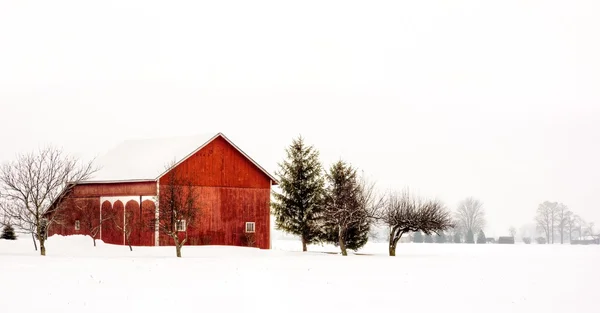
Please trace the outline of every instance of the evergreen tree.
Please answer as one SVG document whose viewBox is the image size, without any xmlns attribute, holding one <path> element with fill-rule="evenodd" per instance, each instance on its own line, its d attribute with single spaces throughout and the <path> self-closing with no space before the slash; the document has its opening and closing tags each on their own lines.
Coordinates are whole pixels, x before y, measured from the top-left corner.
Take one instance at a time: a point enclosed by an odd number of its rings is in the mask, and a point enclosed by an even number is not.
<svg viewBox="0 0 600 313">
<path fill-rule="evenodd" d="M 416 232 L 415 231 L 413 238 L 413 243 L 423 243 L 424 240 L 423 235 L 420 231 Z"/>
<path fill-rule="evenodd" d="M 470 243 L 470 244 L 474 243 L 474 235 L 472 231 L 470 230 L 469 230 L 466 235 L 465 242 L 466 243 Z"/>
<path fill-rule="evenodd" d="M 7 224 L 3 229 L 2 235 L 0 237 L 1 239 L 10 240 L 16 240 L 17 238 L 13 227 L 9 224 Z"/>
<path fill-rule="evenodd" d="M 276 229 L 299 236 L 302 241 L 303 251 L 307 251 L 307 245 L 319 241 L 320 235 L 319 219 L 321 218 L 324 187 L 324 181 L 321 164 L 319 160 L 319 152 L 312 146 L 305 145 L 303 137 L 299 135 L 286 150 L 287 159 L 279 164 L 279 171 L 275 172 L 279 177 L 279 185 L 281 193 L 273 191 L 274 199 L 272 205 Z"/>
<path fill-rule="evenodd" d="M 367 221 L 363 221 L 362 223 L 358 224 L 351 224 L 345 232 L 345 236 L 344 237 L 346 249 L 352 250 L 356 251 L 364 246 L 368 242 L 370 225 Z M 326 224 L 322 237 L 323 241 L 331 243 L 338 248 L 340 246 L 339 241 L 339 233 L 336 226 L 335 228 L 333 225 Z"/>
<path fill-rule="evenodd" d="M 328 183 L 325 195 L 324 209 L 323 213 L 324 219 L 323 232 L 322 239 L 335 245 L 340 247 L 342 255 L 347 255 L 346 249 L 357 250 L 366 244 L 368 240 L 370 230 L 371 222 L 362 199 L 363 186 L 359 182 L 356 173 L 356 169 L 342 161 L 337 161 L 330 169 L 326 176 Z"/>
<path fill-rule="evenodd" d="M 462 243 L 461 236 L 462 235 L 458 232 L 456 232 L 453 239 L 454 239 L 454 243 Z"/>
<path fill-rule="evenodd" d="M 431 236 L 433 235 L 428 234 L 426 236 L 425 234 L 424 241 L 426 243 L 433 243 L 434 241 L 433 237 Z"/>
<path fill-rule="evenodd" d="M 445 243 L 446 241 L 446 235 L 442 232 L 440 232 L 436 237 L 435 242 L 438 243 Z"/>
<path fill-rule="evenodd" d="M 477 244 L 485 244 L 486 242 L 486 237 L 483 231 L 484 230 L 480 230 L 477 237 Z"/>
</svg>

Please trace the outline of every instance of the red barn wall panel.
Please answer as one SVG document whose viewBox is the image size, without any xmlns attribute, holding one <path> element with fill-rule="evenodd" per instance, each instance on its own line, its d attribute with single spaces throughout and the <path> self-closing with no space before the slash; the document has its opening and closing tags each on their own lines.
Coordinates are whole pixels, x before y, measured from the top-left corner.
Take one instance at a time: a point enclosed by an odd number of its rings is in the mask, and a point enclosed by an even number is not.
<svg viewBox="0 0 600 313">
<path fill-rule="evenodd" d="M 144 200 L 142 203 L 142 214 L 140 224 L 140 232 L 141 234 L 140 245 L 149 246 L 153 246 L 155 243 L 155 211 L 156 207 L 154 202 L 149 200 Z"/>
<path fill-rule="evenodd" d="M 90 228 L 98 225 L 100 218 L 100 211 L 99 198 L 95 197 L 89 197 L 87 198 L 67 198 L 60 213 L 61 216 L 58 222 L 50 226 L 48 233 L 49 237 L 55 234 L 64 235 L 72 235 L 77 234 L 90 235 Z M 75 230 L 75 223 L 78 219 L 80 223 L 80 230 Z"/>
<path fill-rule="evenodd" d="M 124 243 L 124 239 L 122 230 L 118 228 L 123 226 L 123 220 L 124 206 L 121 201 L 115 201 L 112 206 L 108 207 L 103 206 L 102 215 L 106 217 L 111 215 L 114 216 L 114 220 L 110 220 L 104 223 L 103 224 L 102 235 L 102 239 L 105 243 L 123 245 Z M 116 223 L 119 227 L 115 226 Z"/>
<path fill-rule="evenodd" d="M 194 185 L 199 186 L 228 187 L 253 188 L 270 188 L 270 178 L 242 154 L 224 139 L 220 137 L 218 137 L 180 164 L 173 170 L 184 179 L 190 179 Z M 167 176 L 163 176 L 160 181 L 161 184 L 166 183 Z"/>
<path fill-rule="evenodd" d="M 188 222 L 187 235 L 188 239 L 185 245 L 224 245 L 249 246 L 245 231 L 245 222 L 255 222 L 255 234 L 247 234 L 254 237 L 254 246 L 263 249 L 269 249 L 270 224 L 269 211 L 270 189 L 206 187 L 199 187 L 199 200 L 200 212 L 192 223 Z M 174 241 L 168 236 L 160 234 L 160 245 L 174 245 Z M 185 237 L 185 233 L 181 232 L 180 238 Z"/>
<path fill-rule="evenodd" d="M 78 185 L 74 187 L 71 196 L 74 197 L 99 197 L 122 196 L 152 196 L 156 195 L 156 181 L 151 181 L 149 182 L 141 182 L 119 183 L 106 183 L 84 184 Z"/>
</svg>

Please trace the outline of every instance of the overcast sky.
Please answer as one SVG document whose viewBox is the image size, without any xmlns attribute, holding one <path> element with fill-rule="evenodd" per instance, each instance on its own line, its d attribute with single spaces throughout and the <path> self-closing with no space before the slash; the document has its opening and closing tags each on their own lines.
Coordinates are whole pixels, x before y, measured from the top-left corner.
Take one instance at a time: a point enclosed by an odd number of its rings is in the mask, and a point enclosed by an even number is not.
<svg viewBox="0 0 600 313">
<path fill-rule="evenodd" d="M 221 131 L 272 173 L 284 155 L 284 148 L 300 133 L 320 150 L 325 166 L 341 158 L 366 171 L 382 189 L 410 187 L 423 196 L 439 197 L 453 210 L 460 199 L 471 195 L 484 202 L 488 218 L 488 236 L 506 235 L 508 228 L 532 222 L 538 204 L 545 200 L 563 202 L 586 219 L 600 222 L 600 66 L 600 5 L 597 0 L 583 1 L 297 1 L 207 1 L 200 4 L 195 1 L 8 1 L 0 2 L 0 161 L 11 160 L 16 153 L 29 151 L 49 142 L 85 158 L 102 154 L 123 139 Z"/>
</svg>

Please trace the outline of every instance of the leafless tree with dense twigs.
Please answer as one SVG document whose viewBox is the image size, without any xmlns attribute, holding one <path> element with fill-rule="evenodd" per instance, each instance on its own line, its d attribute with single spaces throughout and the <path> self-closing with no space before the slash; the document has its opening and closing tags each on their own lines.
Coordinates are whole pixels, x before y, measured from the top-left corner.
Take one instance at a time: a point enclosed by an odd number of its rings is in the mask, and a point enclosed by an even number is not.
<svg viewBox="0 0 600 313">
<path fill-rule="evenodd" d="M 74 200 L 74 207 L 80 221 L 80 227 L 92 238 L 94 247 L 96 247 L 96 240 L 100 230 L 103 224 L 108 221 L 114 218 L 113 216 L 105 214 L 105 215 L 101 217 L 98 210 L 95 210 L 95 207 L 85 200 L 81 201 Z"/>
<path fill-rule="evenodd" d="M 445 230 L 450 229 L 454 226 L 450 214 L 440 201 L 430 200 L 424 201 L 410 195 L 407 189 L 400 193 L 390 193 L 379 214 L 379 218 L 388 229 L 389 253 L 390 256 L 395 256 L 396 246 L 403 235 L 407 233 L 420 231 L 429 236 L 433 233 L 440 234 Z"/>
<path fill-rule="evenodd" d="M 64 154 L 62 150 L 50 146 L 33 153 L 19 155 L 16 160 L 3 165 L 0 170 L 0 194 L 3 200 L 3 210 L 5 215 L 9 217 L 15 226 L 32 234 L 35 246 L 36 236 L 40 244 L 40 254 L 45 256 L 46 252 L 45 242 L 48 228 L 62 218 L 61 205 L 75 184 L 90 177 L 96 170 L 91 162 L 81 164 L 77 159 Z"/>
<path fill-rule="evenodd" d="M 475 234 L 485 227 L 485 213 L 483 207 L 483 203 L 480 201 L 471 197 L 469 197 L 460 202 L 458 206 L 457 210 L 455 214 L 455 219 L 458 224 L 457 227 L 466 234 L 470 231 Z"/>
<path fill-rule="evenodd" d="M 167 167 L 168 171 L 164 178 L 166 183 L 160 185 L 158 200 L 158 227 L 159 231 L 173 239 L 175 244 L 177 257 L 181 257 L 181 249 L 188 239 L 188 228 L 193 225 L 197 217 L 200 213 L 201 206 L 199 193 L 197 187 L 193 185 L 191 180 L 185 173 L 179 173 L 177 168 L 173 163 Z"/>
</svg>

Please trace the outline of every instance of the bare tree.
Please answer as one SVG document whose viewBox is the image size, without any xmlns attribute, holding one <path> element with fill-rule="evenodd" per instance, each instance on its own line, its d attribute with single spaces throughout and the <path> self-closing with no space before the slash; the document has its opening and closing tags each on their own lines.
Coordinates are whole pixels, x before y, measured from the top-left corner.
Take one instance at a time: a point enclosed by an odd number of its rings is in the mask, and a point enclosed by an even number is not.
<svg viewBox="0 0 600 313">
<path fill-rule="evenodd" d="M 557 226 L 560 236 L 560 243 L 563 244 L 564 242 L 564 238 L 565 230 L 568 229 L 569 221 L 569 217 L 571 213 L 566 205 L 560 203 L 556 206 L 555 213 Z"/>
<path fill-rule="evenodd" d="M 75 184 L 90 177 L 96 170 L 92 167 L 92 162 L 80 164 L 78 160 L 63 153 L 60 149 L 49 147 L 34 153 L 19 155 L 15 161 L 4 164 L 0 170 L 0 194 L 7 203 L 4 208 L 5 214 L 9 216 L 17 227 L 30 233 L 39 240 L 41 255 L 46 255 L 45 243 L 48 227 L 61 219 L 61 204 Z"/>
<path fill-rule="evenodd" d="M 578 215 L 574 215 L 573 220 L 573 227 L 574 231 L 576 230 L 578 234 L 578 238 L 581 238 L 583 235 L 583 228 L 586 224 L 585 220 Z"/>
<path fill-rule="evenodd" d="M 475 234 L 485 227 L 485 213 L 483 207 L 483 203 L 476 199 L 469 197 L 460 202 L 455 215 L 455 218 L 458 224 L 457 225 L 464 233 L 468 233 L 470 231 Z"/>
<path fill-rule="evenodd" d="M 113 216 L 106 214 L 100 218 L 99 210 L 97 211 L 95 210 L 95 206 L 91 204 L 89 200 L 79 200 L 75 199 L 73 204 L 78 217 L 80 222 L 80 227 L 92 238 L 94 247 L 96 247 L 96 238 L 104 222 L 111 220 Z"/>
<path fill-rule="evenodd" d="M 516 237 L 517 230 L 516 229 L 514 226 L 511 226 L 509 229 L 509 233 L 513 238 Z"/>
<path fill-rule="evenodd" d="M 584 223 L 584 235 L 587 236 L 594 236 L 595 232 L 594 231 L 594 226 L 595 226 L 594 222 Z"/>
<path fill-rule="evenodd" d="M 194 224 L 197 216 L 200 212 L 200 198 L 197 189 L 186 175 L 180 175 L 177 167 L 171 165 L 167 167 L 169 172 L 164 176 L 166 183 L 160 185 L 158 200 L 158 212 L 159 216 L 158 223 L 158 227 L 159 231 L 173 239 L 176 247 L 176 256 L 181 258 L 181 249 L 188 239 L 188 228 Z"/>
<path fill-rule="evenodd" d="M 538 230 L 544 232 L 546 238 L 546 242 L 549 243 L 551 242 L 551 235 L 554 229 L 554 217 L 557 204 L 558 203 L 546 201 L 538 206 L 536 218 L 535 218 Z"/>
<path fill-rule="evenodd" d="M 454 226 L 449 213 L 440 202 L 432 200 L 424 201 L 411 197 L 408 190 L 404 190 L 401 194 L 391 193 L 382 207 L 378 218 L 385 224 L 388 229 L 388 251 L 390 256 L 395 256 L 396 246 L 403 235 L 410 232 L 416 232 L 420 231 L 430 236 L 434 232 L 439 235 L 445 230 L 450 229 Z"/>
</svg>

